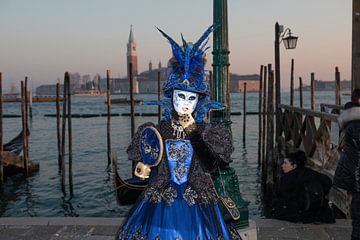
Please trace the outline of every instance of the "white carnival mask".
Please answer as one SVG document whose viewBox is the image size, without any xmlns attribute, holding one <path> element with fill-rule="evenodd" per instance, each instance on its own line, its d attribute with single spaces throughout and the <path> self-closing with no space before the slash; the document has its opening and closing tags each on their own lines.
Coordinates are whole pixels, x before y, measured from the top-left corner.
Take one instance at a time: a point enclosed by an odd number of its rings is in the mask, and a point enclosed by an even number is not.
<svg viewBox="0 0 360 240">
<path fill-rule="evenodd" d="M 174 90 L 173 95 L 173 103 L 175 111 L 180 115 L 187 114 L 191 115 L 194 111 L 198 102 L 199 96 L 199 94 L 192 92 L 180 90 Z"/>
</svg>

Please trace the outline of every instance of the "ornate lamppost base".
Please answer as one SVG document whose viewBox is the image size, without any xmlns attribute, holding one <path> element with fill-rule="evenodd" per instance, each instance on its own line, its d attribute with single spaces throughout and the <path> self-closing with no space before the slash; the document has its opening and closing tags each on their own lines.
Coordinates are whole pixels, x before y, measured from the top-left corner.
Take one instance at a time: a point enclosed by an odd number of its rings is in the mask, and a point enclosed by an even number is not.
<svg viewBox="0 0 360 240">
<path fill-rule="evenodd" d="M 249 202 L 242 199 L 240 191 L 238 178 L 233 168 L 228 166 L 220 167 L 220 172 L 212 175 L 214 181 L 215 187 L 217 191 L 220 196 L 229 196 L 235 202 L 238 209 L 240 213 L 240 219 L 234 223 L 234 227 L 238 229 L 244 228 L 249 226 L 249 217 L 248 208 Z"/>
</svg>

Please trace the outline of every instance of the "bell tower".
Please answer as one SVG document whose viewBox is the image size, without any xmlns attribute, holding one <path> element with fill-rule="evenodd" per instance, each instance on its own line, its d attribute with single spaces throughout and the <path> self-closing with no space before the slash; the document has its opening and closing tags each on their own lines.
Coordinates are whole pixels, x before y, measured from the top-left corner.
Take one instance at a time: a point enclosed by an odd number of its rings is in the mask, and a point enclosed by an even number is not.
<svg viewBox="0 0 360 240">
<path fill-rule="evenodd" d="M 131 62 L 132 64 L 132 70 L 134 78 L 136 76 L 137 76 L 138 71 L 137 56 L 136 45 L 135 40 L 132 29 L 132 25 L 131 24 L 129 37 L 127 45 L 127 67 Z M 128 67 L 127 68 L 127 76 L 130 77 L 129 67 Z"/>
</svg>

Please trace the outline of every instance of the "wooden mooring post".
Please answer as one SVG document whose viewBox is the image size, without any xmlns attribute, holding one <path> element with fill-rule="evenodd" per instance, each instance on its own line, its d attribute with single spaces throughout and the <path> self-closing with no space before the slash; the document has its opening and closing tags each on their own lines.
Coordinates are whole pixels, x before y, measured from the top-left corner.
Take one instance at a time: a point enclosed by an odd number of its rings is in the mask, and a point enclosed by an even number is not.
<svg viewBox="0 0 360 240">
<path fill-rule="evenodd" d="M 4 181 L 3 161 L 3 113 L 2 104 L 3 100 L 2 93 L 2 72 L 0 72 L 0 188 L 2 188 Z"/>
<path fill-rule="evenodd" d="M 33 100 L 32 97 L 32 89 L 30 89 L 29 92 L 29 116 L 31 120 L 33 116 L 32 111 Z"/>
<path fill-rule="evenodd" d="M 60 129 L 60 95 L 60 85 L 58 82 L 56 85 L 56 113 L 57 123 L 56 121 L 57 127 L 57 138 L 58 156 L 58 167 L 60 173 L 61 171 L 61 155 L 62 157 L 61 148 L 61 140 Z"/>
<path fill-rule="evenodd" d="M 161 73 L 162 72 L 158 71 L 157 76 L 157 97 L 158 101 L 160 101 L 161 95 Z M 159 104 L 158 106 L 158 123 L 160 126 L 161 118 L 161 108 Z"/>
<path fill-rule="evenodd" d="M 135 131 L 135 118 L 134 107 L 134 103 L 133 82 L 133 76 L 132 67 L 132 63 L 129 63 L 129 73 L 130 89 L 129 88 L 130 94 L 130 106 L 131 124 L 131 138 L 133 138 Z"/>
<path fill-rule="evenodd" d="M 341 92 L 340 85 L 340 73 L 338 67 L 336 67 L 335 70 L 335 104 L 337 105 L 341 105 L 341 97 L 340 90 Z"/>
<path fill-rule="evenodd" d="M 294 104 L 294 59 L 291 59 L 291 69 L 290 84 L 290 105 L 293 106 Z"/>
<path fill-rule="evenodd" d="M 267 66 L 264 66 L 263 77 L 263 96 L 262 103 L 263 107 L 262 116 L 263 114 L 262 123 L 262 127 L 263 131 L 262 132 L 262 171 L 264 174 L 264 169 L 266 166 L 266 128 L 267 110 Z"/>
<path fill-rule="evenodd" d="M 24 85 L 24 89 L 25 107 L 25 117 L 26 129 L 25 133 L 26 147 L 26 153 L 25 151 L 27 161 L 29 164 L 29 144 L 28 131 L 29 127 L 28 126 L 29 114 L 28 93 L 28 78 L 26 75 Z M 27 175 L 29 174 L 28 169 L 28 165 L 26 171 L 27 172 L 26 176 Z"/>
<path fill-rule="evenodd" d="M 21 106 L 22 118 L 23 138 L 23 158 L 24 170 L 24 174 L 27 178 L 28 174 L 28 167 L 27 150 L 27 139 L 26 141 L 27 135 L 27 131 L 26 114 L 26 110 L 25 90 L 24 81 L 21 81 L 21 96 L 22 102 Z"/>
<path fill-rule="evenodd" d="M 67 85 L 64 77 L 63 92 L 63 105 L 62 124 L 62 129 L 61 140 L 62 138 L 61 145 L 61 185 L 63 193 L 64 194 L 66 194 L 65 189 L 65 141 L 66 129 L 67 101 Z"/>
<path fill-rule="evenodd" d="M 209 85 L 210 91 L 213 91 L 213 72 L 211 71 L 209 71 Z M 210 101 L 212 98 L 212 92 L 210 95 Z"/>
<path fill-rule="evenodd" d="M 131 139 L 133 138 L 135 131 L 135 121 L 134 104 L 133 81 L 133 74 L 132 67 L 132 63 L 129 63 L 129 72 L 130 90 L 129 88 L 130 94 L 130 107 L 131 125 Z M 135 163 L 136 162 L 132 161 L 132 175 L 134 176 Z"/>
<path fill-rule="evenodd" d="M 267 110 L 268 108 L 267 114 L 268 112 L 267 121 L 267 155 L 266 153 L 267 159 L 266 158 L 267 163 L 266 170 L 267 170 L 266 177 L 266 194 L 268 194 L 272 193 L 273 183 L 273 177 L 274 171 L 273 173 L 274 163 L 274 102 L 273 98 L 274 94 L 274 72 L 271 67 L 271 63 L 268 66 L 268 105 Z"/>
<path fill-rule="evenodd" d="M 112 164 L 111 163 L 111 103 L 110 84 L 110 70 L 108 70 L 106 71 L 107 81 L 107 147 L 108 165 Z"/>
<path fill-rule="evenodd" d="M 300 108 L 303 108 L 303 88 L 302 77 L 299 77 L 299 92 Z"/>
<path fill-rule="evenodd" d="M 311 76 L 311 110 L 315 110 L 315 92 L 314 94 L 315 90 L 315 75 L 312 71 Z"/>
<path fill-rule="evenodd" d="M 263 73 L 263 65 L 260 66 L 260 67 L 259 92 L 259 96 L 258 111 L 259 115 L 258 113 L 258 165 L 260 166 L 262 161 L 261 149 L 262 143 L 261 145 L 262 129 L 261 123 L 263 114 L 261 113 L 263 112 L 262 107 L 262 85 L 263 79 L 262 81 Z"/>
<path fill-rule="evenodd" d="M 72 126 L 71 107 L 71 101 L 70 82 L 70 76 L 68 72 L 66 72 L 65 75 L 65 81 L 67 93 L 67 107 L 68 131 L 68 167 L 69 171 L 68 175 L 69 179 L 69 188 L 70 194 L 72 197 L 73 193 L 73 189 L 72 170 Z"/>
<path fill-rule="evenodd" d="M 246 138 L 246 96 L 247 88 L 247 84 L 245 81 L 243 84 L 243 144 L 245 144 Z"/>
</svg>

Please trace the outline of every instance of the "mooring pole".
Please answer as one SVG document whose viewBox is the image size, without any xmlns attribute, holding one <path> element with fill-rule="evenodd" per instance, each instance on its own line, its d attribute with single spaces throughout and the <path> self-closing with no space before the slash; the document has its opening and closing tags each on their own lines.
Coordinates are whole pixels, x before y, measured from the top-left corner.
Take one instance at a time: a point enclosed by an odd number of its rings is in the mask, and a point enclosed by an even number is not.
<svg viewBox="0 0 360 240">
<path fill-rule="evenodd" d="M 107 149 L 108 161 L 108 165 L 112 164 L 111 163 L 111 103 L 110 84 L 110 70 L 108 70 L 106 71 L 107 81 Z"/>
<path fill-rule="evenodd" d="M 315 90 L 315 75 L 312 71 L 311 76 L 311 110 L 315 110 L 315 92 L 314 94 Z"/>
<path fill-rule="evenodd" d="M 341 97 L 340 90 L 341 92 L 340 85 L 340 73 L 338 69 L 338 67 L 336 67 L 335 70 L 335 87 L 336 85 L 335 92 L 335 104 L 337 105 L 341 105 Z"/>
<path fill-rule="evenodd" d="M 29 114 L 28 93 L 28 87 L 27 89 L 28 83 L 28 77 L 25 77 L 24 93 L 25 101 L 25 115 L 26 129 L 25 134 L 26 138 L 26 153 L 27 161 L 29 161 L 29 147 L 28 130 L 28 126 Z M 27 170 L 26 169 L 28 175 L 28 168 Z"/>
<path fill-rule="evenodd" d="M 210 95 L 210 101 L 213 97 L 213 72 L 211 71 L 209 71 L 209 81 Z"/>
<path fill-rule="evenodd" d="M 23 158 L 24 170 L 24 174 L 27 178 L 28 174 L 28 161 L 26 151 L 27 153 L 27 142 L 26 138 L 27 134 L 26 115 L 26 109 L 25 111 L 26 106 L 25 99 L 25 92 L 24 81 L 21 81 L 21 96 L 22 102 L 21 106 L 22 118 L 23 138 Z"/>
<path fill-rule="evenodd" d="M 290 84 L 290 106 L 293 106 L 294 104 L 294 59 L 291 59 L 291 69 Z"/>
<path fill-rule="evenodd" d="M 133 78 L 132 63 L 129 63 L 129 72 L 130 80 L 129 78 L 130 84 L 130 106 L 131 124 L 131 138 L 133 138 L 135 131 L 135 121 L 134 106 L 134 102 L 133 85 Z"/>
<path fill-rule="evenodd" d="M 130 92 L 130 107 L 131 125 L 131 138 L 133 138 L 135 131 L 135 121 L 134 104 L 133 81 L 133 76 L 132 63 L 129 63 L 129 68 Z M 134 175 L 135 163 L 136 162 L 132 161 L 132 175 Z"/>
<path fill-rule="evenodd" d="M 261 141 L 262 131 L 261 127 L 262 111 L 261 104 L 262 106 L 262 85 L 263 79 L 262 81 L 263 73 L 263 66 L 262 64 L 260 68 L 259 91 L 259 95 L 258 112 L 258 164 L 260 167 L 261 163 L 261 157 L 262 159 L 261 152 Z"/>
<path fill-rule="evenodd" d="M 29 110 L 30 116 L 29 114 L 31 120 L 33 115 L 32 113 L 32 109 L 33 101 L 32 97 L 33 99 L 32 93 L 32 89 L 30 89 L 29 92 Z"/>
<path fill-rule="evenodd" d="M 263 115 L 262 124 L 263 127 L 261 128 L 263 129 L 262 134 L 262 172 L 264 176 L 264 171 L 266 167 L 266 145 L 267 147 L 266 140 L 266 134 L 267 130 L 266 126 L 267 112 L 267 66 L 264 66 L 263 77 L 263 98 L 262 102 L 263 106 L 263 110 L 262 115 Z"/>
<path fill-rule="evenodd" d="M 246 138 L 246 96 L 247 88 L 247 84 L 248 83 L 244 82 L 243 87 L 244 88 L 243 93 L 243 144 L 245 144 Z"/>
<path fill-rule="evenodd" d="M 72 129 L 71 102 L 70 82 L 70 77 L 68 72 L 65 73 L 65 78 L 67 94 L 67 103 L 68 111 L 67 115 L 68 119 L 68 154 L 69 160 L 68 165 L 69 171 L 68 175 L 69 179 L 69 189 L 71 197 L 73 194 L 73 189 L 72 170 Z"/>
<path fill-rule="evenodd" d="M 62 134 L 61 153 L 61 184 L 63 193 L 66 194 L 65 189 L 65 144 L 66 136 L 65 138 L 66 132 L 66 127 L 67 107 L 67 85 L 64 77 L 63 90 L 63 105 L 62 124 Z"/>
<path fill-rule="evenodd" d="M 57 127 L 57 138 L 58 156 L 58 164 L 59 172 L 61 172 L 61 168 L 62 164 L 61 163 L 62 157 L 61 142 L 60 125 L 60 92 L 60 85 L 58 82 L 56 85 L 56 109 Z"/>
<path fill-rule="evenodd" d="M 274 103 L 273 99 L 274 91 L 274 72 L 271 68 L 271 64 L 269 64 L 268 67 L 268 77 L 269 81 L 268 88 L 268 110 L 267 127 L 268 125 L 267 134 L 267 176 L 266 185 L 267 187 L 266 194 L 270 194 L 272 193 L 273 185 L 274 163 L 274 123 L 273 119 L 274 113 Z"/>
<path fill-rule="evenodd" d="M 158 71 L 157 78 L 157 95 L 158 101 L 160 101 L 161 93 L 161 75 L 160 71 Z M 161 116 L 161 108 L 159 104 L 158 106 L 158 123 L 160 126 Z"/>
<path fill-rule="evenodd" d="M 0 188 L 2 188 L 4 181 L 3 163 L 3 112 L 2 105 L 3 101 L 2 92 L 2 74 L 0 71 Z"/>
<path fill-rule="evenodd" d="M 300 104 L 300 108 L 303 108 L 303 86 L 302 79 L 303 78 L 299 77 L 299 90 Z"/>
</svg>

